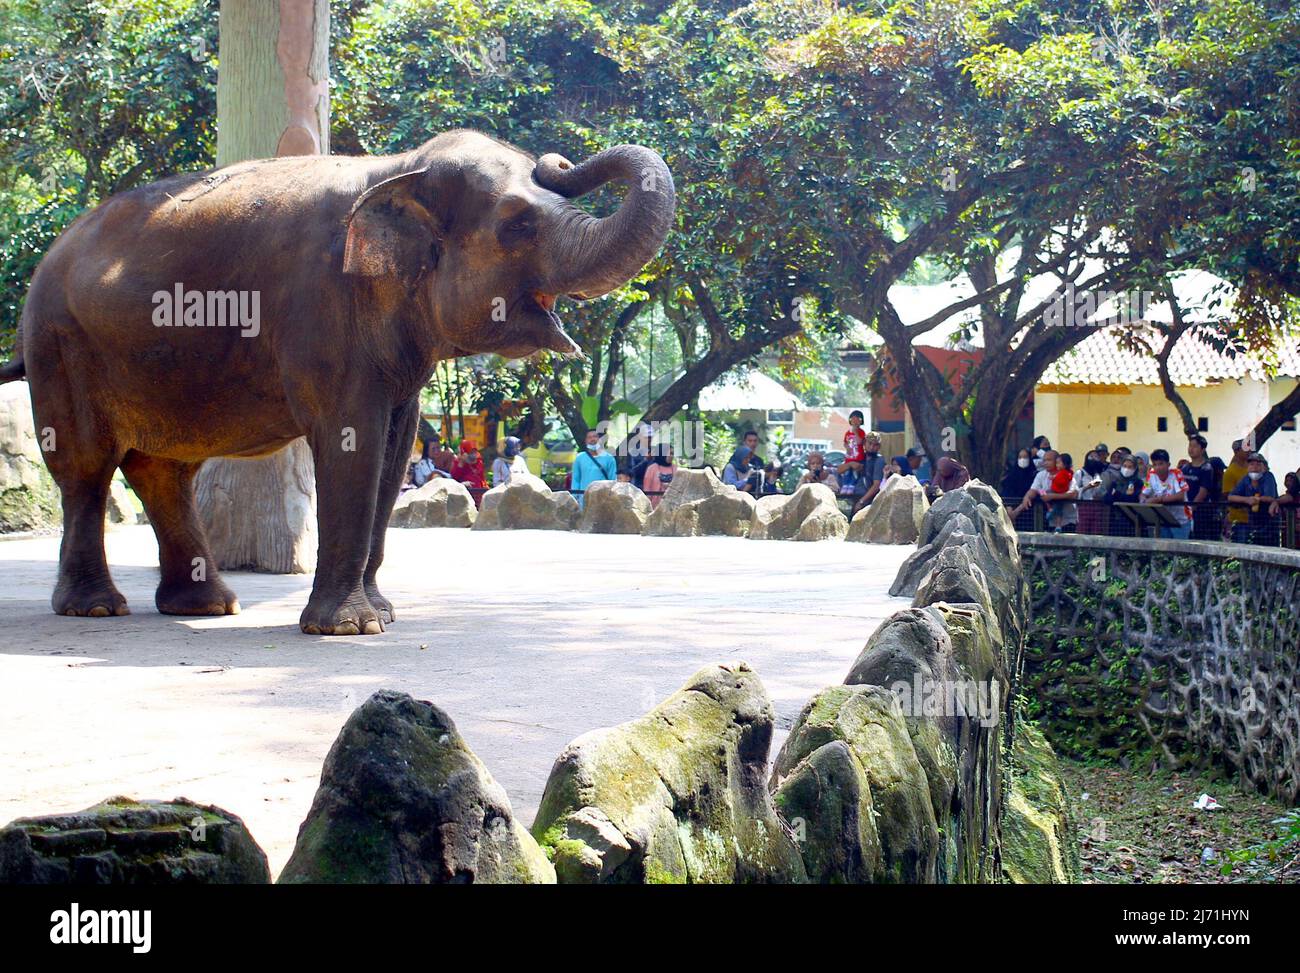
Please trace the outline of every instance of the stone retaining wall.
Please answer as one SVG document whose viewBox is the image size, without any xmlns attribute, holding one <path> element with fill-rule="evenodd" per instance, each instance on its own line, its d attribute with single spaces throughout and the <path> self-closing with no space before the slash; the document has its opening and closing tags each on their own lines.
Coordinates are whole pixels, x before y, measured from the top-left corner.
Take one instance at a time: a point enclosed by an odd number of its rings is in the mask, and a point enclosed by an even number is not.
<svg viewBox="0 0 1300 973">
<path fill-rule="evenodd" d="M 1021 533 L 1020 540 L 1032 602 L 1024 690 L 1058 750 L 1131 760 L 1144 751 L 1169 765 L 1220 763 L 1253 787 L 1292 803 L 1300 796 L 1300 553 L 1224 543 Z"/>
</svg>

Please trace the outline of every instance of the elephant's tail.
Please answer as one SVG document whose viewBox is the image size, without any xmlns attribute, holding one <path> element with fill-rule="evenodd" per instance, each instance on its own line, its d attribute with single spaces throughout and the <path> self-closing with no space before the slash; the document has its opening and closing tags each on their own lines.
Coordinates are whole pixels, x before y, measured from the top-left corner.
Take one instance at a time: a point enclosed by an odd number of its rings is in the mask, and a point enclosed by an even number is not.
<svg viewBox="0 0 1300 973">
<path fill-rule="evenodd" d="M 23 321 L 20 320 L 14 340 L 14 358 L 10 361 L 0 365 L 0 384 L 18 380 L 24 378 L 26 374 L 23 353 Z"/>
<path fill-rule="evenodd" d="M 22 357 L 21 350 L 18 350 L 15 358 L 9 362 L 0 365 L 0 384 L 21 379 L 25 377 L 25 364 Z"/>
</svg>

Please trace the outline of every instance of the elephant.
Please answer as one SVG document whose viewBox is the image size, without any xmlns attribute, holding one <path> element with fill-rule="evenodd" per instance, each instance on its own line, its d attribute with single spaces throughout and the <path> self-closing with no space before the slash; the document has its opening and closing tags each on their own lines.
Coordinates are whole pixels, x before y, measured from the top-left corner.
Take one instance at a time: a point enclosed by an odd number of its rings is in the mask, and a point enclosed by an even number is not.
<svg viewBox="0 0 1300 973">
<path fill-rule="evenodd" d="M 159 612 L 184 616 L 237 613 L 239 601 L 220 576 L 196 514 L 193 482 L 207 458 L 263 456 L 305 436 L 315 462 L 318 497 L 319 563 L 299 627 L 310 635 L 378 634 L 395 615 L 376 585 L 389 516 L 402 483 L 419 416 L 417 398 L 439 360 L 487 352 L 518 358 L 535 352 L 580 353 L 555 312 L 557 297 L 590 300 L 623 285 L 657 254 L 674 219 L 675 187 L 662 157 L 644 146 L 616 145 L 575 164 L 552 152 L 538 157 L 482 133 L 455 129 L 403 154 L 370 157 L 298 156 L 243 162 L 203 173 L 179 175 L 114 195 L 75 220 L 51 246 L 33 275 L 20 322 L 17 354 L 0 368 L 0 381 L 29 381 L 36 427 L 49 437 L 46 462 L 61 493 L 64 525 L 53 610 L 68 616 L 112 616 L 130 613 L 107 568 L 103 532 L 107 496 L 117 467 L 140 498 L 158 541 L 161 575 L 155 599 Z M 587 212 L 572 201 L 611 181 L 626 186 L 620 205 L 604 218 Z"/>
</svg>

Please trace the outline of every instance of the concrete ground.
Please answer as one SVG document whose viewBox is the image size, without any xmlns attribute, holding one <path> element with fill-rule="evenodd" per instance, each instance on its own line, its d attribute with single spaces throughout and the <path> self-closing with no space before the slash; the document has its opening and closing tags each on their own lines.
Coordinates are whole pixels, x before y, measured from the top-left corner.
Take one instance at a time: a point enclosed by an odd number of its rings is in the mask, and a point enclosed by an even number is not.
<svg viewBox="0 0 1300 973">
<path fill-rule="evenodd" d="M 811 694 L 841 680 L 879 621 L 910 603 L 885 593 L 910 548 L 840 543 L 753 542 L 730 538 L 652 538 L 526 531 L 392 530 L 380 583 L 400 616 L 383 636 L 316 638 L 299 633 L 296 621 L 309 593 L 310 576 L 226 575 L 244 607 L 237 617 L 191 619 L 161 616 L 152 607 L 158 556 L 150 527 L 111 530 L 106 547 L 114 576 L 135 614 L 122 619 L 63 618 L 48 609 L 58 557 L 58 536 L 0 541 L 0 824 L 18 816 L 80 809 L 112 795 L 167 799 L 179 796 L 224 807 L 242 817 L 279 874 L 311 803 L 324 757 L 347 715 L 376 688 L 396 688 L 443 707 L 508 794 L 520 819 L 530 824 L 552 763 L 567 742 L 587 730 L 636 718 L 678 688 L 693 672 L 708 664 L 743 659 L 759 673 L 777 709 L 779 741 Z"/>
</svg>

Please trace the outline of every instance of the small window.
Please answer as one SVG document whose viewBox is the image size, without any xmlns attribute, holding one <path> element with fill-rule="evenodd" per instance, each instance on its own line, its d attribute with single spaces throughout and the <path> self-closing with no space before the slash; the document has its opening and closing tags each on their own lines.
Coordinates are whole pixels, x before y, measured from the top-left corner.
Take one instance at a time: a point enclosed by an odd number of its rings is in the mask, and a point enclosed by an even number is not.
<svg viewBox="0 0 1300 973">
<path fill-rule="evenodd" d="M 1168 424 L 1167 417 L 1158 417 L 1157 422 L 1157 432 L 1168 432 Z"/>
<path fill-rule="evenodd" d="M 1209 432 L 1209 421 L 1208 417 L 1198 417 L 1197 426 L 1199 432 L 1204 433 Z"/>
<path fill-rule="evenodd" d="M 1127 432 L 1127 416 L 1118 416 L 1116 419 L 1116 432 Z"/>
</svg>

